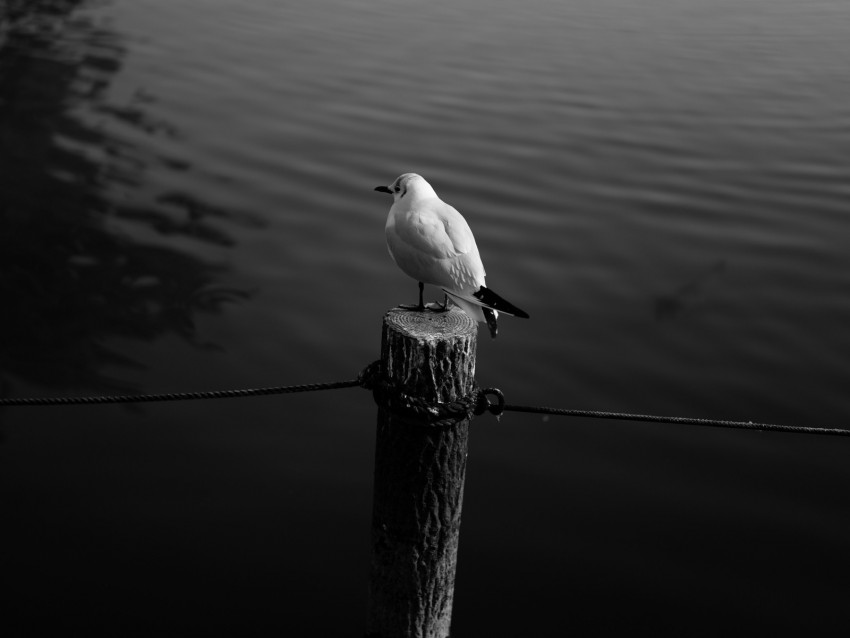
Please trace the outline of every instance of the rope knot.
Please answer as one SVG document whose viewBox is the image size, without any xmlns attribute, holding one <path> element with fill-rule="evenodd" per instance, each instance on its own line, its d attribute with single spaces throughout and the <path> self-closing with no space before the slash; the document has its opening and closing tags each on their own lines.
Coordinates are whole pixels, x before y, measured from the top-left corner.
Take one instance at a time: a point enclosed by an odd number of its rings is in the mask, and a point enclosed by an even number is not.
<svg viewBox="0 0 850 638">
<path fill-rule="evenodd" d="M 431 402 L 406 394 L 395 383 L 383 378 L 380 361 L 376 361 L 365 367 L 358 376 L 357 381 L 360 386 L 371 391 L 377 405 L 423 419 L 430 426 L 444 427 L 452 425 L 480 413 L 475 411 L 480 399 L 480 390 L 476 387 L 466 396 L 447 403 Z"/>
<path fill-rule="evenodd" d="M 376 383 L 380 381 L 381 377 L 381 371 L 380 360 L 376 360 L 366 366 L 357 376 L 356 380 L 359 385 L 365 389 L 370 390 L 374 390 Z"/>
</svg>

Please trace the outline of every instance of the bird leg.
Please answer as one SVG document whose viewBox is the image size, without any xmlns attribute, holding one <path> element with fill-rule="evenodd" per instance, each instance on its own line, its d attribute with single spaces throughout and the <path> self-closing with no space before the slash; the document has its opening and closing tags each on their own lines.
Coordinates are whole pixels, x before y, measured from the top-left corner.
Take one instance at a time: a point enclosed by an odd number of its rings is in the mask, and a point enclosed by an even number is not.
<svg viewBox="0 0 850 638">
<path fill-rule="evenodd" d="M 425 306 L 423 301 L 424 282 L 418 282 L 419 290 L 419 305 L 404 304 L 400 304 L 399 307 L 408 310 L 413 310 L 421 312 L 425 310 Z"/>
</svg>

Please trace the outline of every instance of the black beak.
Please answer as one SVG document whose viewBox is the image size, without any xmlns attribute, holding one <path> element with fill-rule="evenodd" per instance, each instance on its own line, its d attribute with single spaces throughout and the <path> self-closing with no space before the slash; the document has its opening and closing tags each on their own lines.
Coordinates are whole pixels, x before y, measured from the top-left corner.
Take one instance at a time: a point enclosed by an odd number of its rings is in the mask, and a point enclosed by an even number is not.
<svg viewBox="0 0 850 638">
<path fill-rule="evenodd" d="M 392 191 L 389 187 L 385 186 L 379 186 L 374 189 L 376 191 L 392 194 Z"/>
</svg>

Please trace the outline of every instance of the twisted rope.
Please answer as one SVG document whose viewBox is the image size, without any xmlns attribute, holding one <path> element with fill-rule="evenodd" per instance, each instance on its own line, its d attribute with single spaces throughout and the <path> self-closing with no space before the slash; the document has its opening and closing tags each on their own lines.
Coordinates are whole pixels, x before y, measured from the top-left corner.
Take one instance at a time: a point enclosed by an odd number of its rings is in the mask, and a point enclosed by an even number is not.
<svg viewBox="0 0 850 638">
<path fill-rule="evenodd" d="M 468 395 L 447 403 L 433 403 L 404 393 L 393 383 L 382 376 L 379 360 L 364 367 L 354 380 L 247 389 L 155 394 L 63 397 L 0 398 L 0 406 L 38 406 L 83 405 L 237 398 L 361 387 L 372 391 L 376 403 L 381 406 L 418 417 L 431 426 L 444 427 L 488 412 L 497 417 L 506 411 L 589 418 L 623 420 L 766 431 L 842 436 L 850 436 L 850 429 L 801 426 L 742 421 L 651 415 L 506 404 L 502 391 L 495 388 L 481 388 L 476 385 Z"/>
<path fill-rule="evenodd" d="M 355 380 L 326 383 L 320 383 L 273 387 L 211 391 L 155 394 L 67 397 L 0 398 L 0 406 L 39 406 L 108 404 L 121 403 L 154 402 L 250 397 L 345 388 L 360 386 L 359 380 Z"/>
<path fill-rule="evenodd" d="M 504 404 L 503 409 L 507 411 L 590 418 L 624 420 L 701 426 L 776 432 L 813 434 L 841 436 L 850 436 L 850 429 L 801 426 L 755 422 L 685 417 L 665 416 L 586 410 L 551 408 L 551 407 Z"/>
</svg>

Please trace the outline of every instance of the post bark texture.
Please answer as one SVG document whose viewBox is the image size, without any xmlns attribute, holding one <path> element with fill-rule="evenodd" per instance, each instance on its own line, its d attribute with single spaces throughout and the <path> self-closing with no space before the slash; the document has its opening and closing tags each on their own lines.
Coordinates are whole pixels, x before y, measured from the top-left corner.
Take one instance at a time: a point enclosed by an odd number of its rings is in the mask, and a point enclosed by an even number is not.
<svg viewBox="0 0 850 638">
<path fill-rule="evenodd" d="M 446 426 L 433 426 L 420 419 L 381 407 L 378 413 L 373 508 L 369 635 L 382 638 L 444 638 L 449 635 L 455 578 L 468 444 L 469 419 Z M 383 374 L 406 394 L 432 402 L 448 402 L 467 396 L 474 386 L 477 325 L 462 311 L 455 308 L 443 313 L 391 310 L 384 318 L 381 359 Z"/>
</svg>

